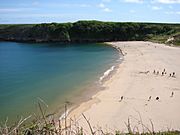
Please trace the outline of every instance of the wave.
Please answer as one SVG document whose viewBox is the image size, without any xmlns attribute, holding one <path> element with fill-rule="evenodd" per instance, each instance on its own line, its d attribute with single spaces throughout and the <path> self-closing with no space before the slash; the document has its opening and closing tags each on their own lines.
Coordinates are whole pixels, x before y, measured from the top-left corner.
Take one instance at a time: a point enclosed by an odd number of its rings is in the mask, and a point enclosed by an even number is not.
<svg viewBox="0 0 180 135">
<path fill-rule="evenodd" d="M 100 77 L 99 82 L 102 83 L 110 74 L 115 68 L 115 66 L 112 66 L 111 68 L 104 72 L 103 76 Z"/>
<path fill-rule="evenodd" d="M 115 61 L 119 62 L 122 62 L 123 58 L 124 57 L 121 57 Z"/>
</svg>

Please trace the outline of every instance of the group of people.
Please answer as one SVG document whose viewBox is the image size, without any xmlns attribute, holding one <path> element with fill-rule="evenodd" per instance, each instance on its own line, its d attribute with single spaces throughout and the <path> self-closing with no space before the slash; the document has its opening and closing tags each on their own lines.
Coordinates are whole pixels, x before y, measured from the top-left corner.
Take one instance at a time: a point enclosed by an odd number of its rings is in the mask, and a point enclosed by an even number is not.
<svg viewBox="0 0 180 135">
<path fill-rule="evenodd" d="M 167 74 L 167 73 L 165 69 L 161 72 L 162 77 L 163 76 Z M 153 74 L 159 75 L 161 73 L 159 71 L 155 71 L 154 69 Z M 171 73 L 170 72 L 169 77 L 175 77 L 175 72 Z"/>
<path fill-rule="evenodd" d="M 170 98 L 171 97 L 175 96 L 174 95 L 174 92 L 172 90 Z M 160 100 L 160 97 L 157 96 L 155 99 L 158 101 Z M 148 101 L 150 101 L 152 97 L 153 96 L 149 96 Z"/>
<path fill-rule="evenodd" d="M 164 70 L 161 72 L 162 77 L 163 76 L 167 74 L 166 69 L 162 69 Z M 173 72 L 169 74 L 169 77 L 175 77 L 175 72 Z M 153 74 L 159 75 L 160 73 L 160 72 L 155 70 L 154 69 Z M 121 96 L 119 100 L 120 103 L 124 98 L 124 96 Z M 172 90 L 170 97 L 173 97 L 174 96 L 174 92 Z M 157 96 L 155 99 L 158 101 L 160 100 L 160 97 Z M 148 100 L 149 102 L 152 98 L 152 96 L 149 96 Z M 149 73 L 149 71 L 146 72 Z"/>
<path fill-rule="evenodd" d="M 121 96 L 119 100 L 120 103 L 124 98 L 124 96 Z M 155 100 L 159 101 L 160 99 L 161 98 L 157 96 L 155 99 Z M 148 100 L 149 102 L 152 98 L 152 96 L 149 96 Z M 170 97 L 173 97 L 174 96 L 174 92 L 172 92 Z"/>
</svg>

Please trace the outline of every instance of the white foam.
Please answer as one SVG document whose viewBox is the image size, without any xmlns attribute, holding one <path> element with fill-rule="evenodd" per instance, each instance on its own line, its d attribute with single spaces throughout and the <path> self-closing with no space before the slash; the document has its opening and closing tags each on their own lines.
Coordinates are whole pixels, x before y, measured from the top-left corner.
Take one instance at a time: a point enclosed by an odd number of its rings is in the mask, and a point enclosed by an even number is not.
<svg viewBox="0 0 180 135">
<path fill-rule="evenodd" d="M 103 76 L 101 76 L 99 81 L 100 81 L 101 84 L 103 80 L 108 77 L 111 72 L 115 69 L 115 66 L 112 66 L 111 68 L 104 72 Z"/>
<path fill-rule="evenodd" d="M 120 62 L 124 59 L 121 57 L 115 61 Z"/>
</svg>

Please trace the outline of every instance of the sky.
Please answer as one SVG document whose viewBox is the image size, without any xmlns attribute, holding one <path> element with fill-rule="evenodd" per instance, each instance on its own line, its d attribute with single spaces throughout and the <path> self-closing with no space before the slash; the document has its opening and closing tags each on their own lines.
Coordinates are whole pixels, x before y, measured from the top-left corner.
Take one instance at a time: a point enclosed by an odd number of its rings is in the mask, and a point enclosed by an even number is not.
<svg viewBox="0 0 180 135">
<path fill-rule="evenodd" d="M 0 24 L 21 24 L 42 23 L 46 23 L 55 22 L 59 23 L 66 22 L 75 22 L 79 20 L 96 20 L 103 21 L 126 22 L 147 22 L 170 23 L 180 23 L 180 0 L 0 0 Z"/>
</svg>

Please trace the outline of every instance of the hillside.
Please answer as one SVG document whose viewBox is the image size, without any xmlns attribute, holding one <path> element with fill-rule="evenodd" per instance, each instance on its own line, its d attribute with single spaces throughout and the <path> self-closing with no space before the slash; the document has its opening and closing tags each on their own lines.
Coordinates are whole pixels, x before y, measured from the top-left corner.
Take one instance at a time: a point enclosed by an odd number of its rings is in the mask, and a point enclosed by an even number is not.
<svg viewBox="0 0 180 135">
<path fill-rule="evenodd" d="M 148 40 L 161 42 L 165 43 L 168 39 L 174 36 L 174 40 L 168 43 L 173 43 L 179 45 L 179 40 L 180 24 L 173 24 L 151 23 L 129 23 L 111 22 L 89 21 L 80 21 L 73 23 L 59 23 L 27 24 L 10 24 L 12 25 L 4 24 L 0 24 L 0 41 L 6 41 L 35 42 L 94 42 L 117 41 L 125 41 Z"/>
</svg>

